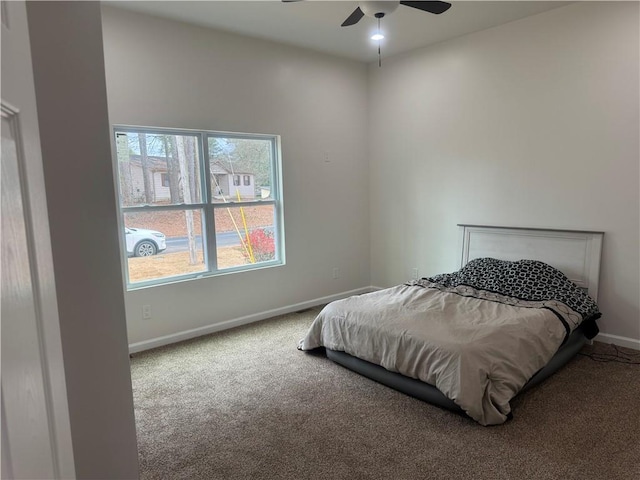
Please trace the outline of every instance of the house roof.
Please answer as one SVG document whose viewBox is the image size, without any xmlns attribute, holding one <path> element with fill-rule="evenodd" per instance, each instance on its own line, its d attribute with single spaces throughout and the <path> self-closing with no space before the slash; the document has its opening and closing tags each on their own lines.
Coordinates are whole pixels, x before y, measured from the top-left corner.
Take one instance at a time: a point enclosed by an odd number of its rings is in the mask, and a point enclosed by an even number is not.
<svg viewBox="0 0 640 480">
<path fill-rule="evenodd" d="M 232 173 L 229 169 L 225 168 L 223 164 L 218 161 L 216 161 L 211 163 L 211 173 L 216 174 L 230 174 Z M 252 174 L 254 173 L 237 170 L 234 170 L 232 174 L 254 175 Z"/>
<path fill-rule="evenodd" d="M 147 165 L 150 170 L 155 171 L 167 171 L 167 160 L 163 157 L 151 156 L 147 156 Z M 129 163 L 141 167 L 141 155 L 133 155 L 129 154 Z"/>
<path fill-rule="evenodd" d="M 211 173 L 216 174 L 229 174 L 230 172 L 226 169 L 224 167 L 220 162 L 216 161 L 216 162 L 211 163 L 210 168 Z"/>
<path fill-rule="evenodd" d="M 147 156 L 147 164 L 149 169 L 154 172 L 167 172 L 167 160 L 165 157 L 153 156 Z M 216 161 L 209 164 L 211 165 L 210 170 L 212 174 L 232 174 L 220 161 Z M 141 167 L 141 155 L 129 154 L 129 162 L 133 165 Z M 248 175 L 254 175 L 250 172 L 238 171 L 234 170 L 233 174 Z"/>
</svg>

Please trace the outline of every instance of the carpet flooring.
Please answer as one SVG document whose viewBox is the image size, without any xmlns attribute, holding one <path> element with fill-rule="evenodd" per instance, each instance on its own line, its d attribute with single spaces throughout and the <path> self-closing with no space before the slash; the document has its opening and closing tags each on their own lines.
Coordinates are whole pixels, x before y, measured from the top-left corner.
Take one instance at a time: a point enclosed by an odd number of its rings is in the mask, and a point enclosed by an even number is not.
<svg viewBox="0 0 640 480">
<path fill-rule="evenodd" d="M 548 380 L 513 400 L 514 419 L 500 426 L 483 427 L 466 417 L 426 404 L 358 375 L 326 359 L 323 353 L 297 351 L 296 346 L 318 312 L 318 308 L 291 314 L 134 355 L 131 362 L 141 479 L 486 479 L 640 479 L 640 366 L 598 361 L 581 354 Z M 582 353 L 613 353 L 610 346 L 596 343 Z M 638 353 L 629 349 L 628 354 L 639 360 Z"/>
</svg>

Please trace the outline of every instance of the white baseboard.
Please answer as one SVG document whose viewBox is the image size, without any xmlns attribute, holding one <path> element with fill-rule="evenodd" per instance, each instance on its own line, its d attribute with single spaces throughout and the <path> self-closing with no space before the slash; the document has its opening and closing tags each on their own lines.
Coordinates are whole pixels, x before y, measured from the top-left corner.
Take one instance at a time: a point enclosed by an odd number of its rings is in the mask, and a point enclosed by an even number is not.
<svg viewBox="0 0 640 480">
<path fill-rule="evenodd" d="M 187 330 L 173 334 L 135 343 L 129 344 L 129 353 L 135 353 L 154 348 L 190 339 L 239 326 L 263 320 L 277 316 L 302 310 L 320 305 L 351 296 L 369 292 L 378 289 L 375 287 L 365 287 L 353 290 L 311 300 L 275 309 L 265 311 L 210 325 L 193 329 Z"/>
<path fill-rule="evenodd" d="M 201 336 L 278 316 L 310 308 L 354 295 L 380 290 L 383 287 L 369 286 L 311 300 L 234 319 L 218 323 L 144 341 L 129 344 L 129 353 L 135 353 Z M 640 351 L 640 340 L 608 334 L 601 333 L 592 340 L 629 348 Z"/>
<path fill-rule="evenodd" d="M 618 346 L 630 348 L 636 350 L 640 350 L 640 340 L 608 334 L 600 333 L 592 340 L 610 344 L 614 344 Z"/>
</svg>

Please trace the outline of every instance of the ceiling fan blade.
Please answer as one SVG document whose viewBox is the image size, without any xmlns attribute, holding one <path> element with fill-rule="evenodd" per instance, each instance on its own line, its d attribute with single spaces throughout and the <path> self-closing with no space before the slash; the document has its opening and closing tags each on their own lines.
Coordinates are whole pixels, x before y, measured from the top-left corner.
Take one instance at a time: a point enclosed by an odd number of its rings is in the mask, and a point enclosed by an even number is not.
<svg viewBox="0 0 640 480">
<path fill-rule="evenodd" d="M 364 14 L 360 8 L 361 7 L 357 7 L 352 13 L 341 25 L 342 27 L 349 26 L 353 25 L 359 22 L 360 20 L 364 15 Z"/>
<path fill-rule="evenodd" d="M 282 2 L 287 3 L 302 1 L 303 0 L 281 0 Z"/>
<path fill-rule="evenodd" d="M 451 4 L 447 2 L 439 1 L 400 1 L 400 4 L 428 12 L 434 14 L 440 14 L 444 12 L 450 8 Z"/>
</svg>

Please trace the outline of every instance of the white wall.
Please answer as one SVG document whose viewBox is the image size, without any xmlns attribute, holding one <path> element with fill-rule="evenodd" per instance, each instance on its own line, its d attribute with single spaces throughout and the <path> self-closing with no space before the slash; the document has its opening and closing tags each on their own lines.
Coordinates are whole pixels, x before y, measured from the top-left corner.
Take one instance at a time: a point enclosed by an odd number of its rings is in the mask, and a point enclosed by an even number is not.
<svg viewBox="0 0 640 480">
<path fill-rule="evenodd" d="M 286 252 L 286 266 L 179 283 L 134 291 L 125 294 L 130 344 L 226 321 L 368 286 L 370 277 L 369 255 L 368 164 L 365 152 L 367 120 L 367 70 L 365 65 L 283 45 L 210 30 L 105 7 L 103 13 L 106 72 L 110 119 L 113 124 L 190 128 L 282 135 Z M 152 305 L 153 320 L 141 320 L 143 304 Z M 341 278 L 332 280 L 333 266 L 341 269 Z"/>
<path fill-rule="evenodd" d="M 371 240 L 372 284 L 387 287 L 410 278 L 410 268 L 419 267 L 421 276 L 455 270 L 458 265 L 458 223 L 601 230 L 605 231 L 599 301 L 603 314 L 600 324 L 602 332 L 640 341 L 639 174 L 639 19 L 637 2 L 581 2 L 386 60 L 382 68 L 370 66 L 370 112 Z"/>
<path fill-rule="evenodd" d="M 41 143 L 63 357 L 76 477 L 84 479 L 132 479 L 138 477 L 138 463 L 129 362 L 117 234 L 117 220 L 111 162 L 108 117 L 102 44 L 100 8 L 98 2 L 27 2 L 27 8 Z"/>
</svg>

